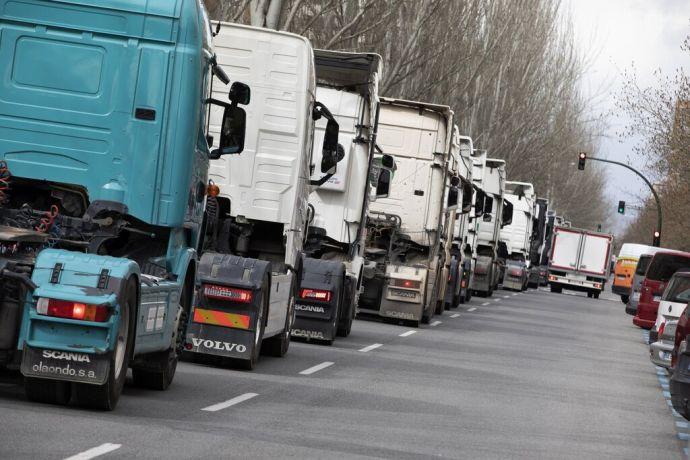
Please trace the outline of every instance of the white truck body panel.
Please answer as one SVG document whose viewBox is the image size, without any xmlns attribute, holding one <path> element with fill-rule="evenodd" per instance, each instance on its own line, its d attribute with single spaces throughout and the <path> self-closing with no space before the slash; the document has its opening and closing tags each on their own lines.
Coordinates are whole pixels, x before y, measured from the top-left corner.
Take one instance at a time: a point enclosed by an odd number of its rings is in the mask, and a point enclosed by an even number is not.
<svg viewBox="0 0 690 460">
<path fill-rule="evenodd" d="M 500 239 L 506 243 L 508 254 L 520 254 L 527 261 L 530 248 L 530 239 L 532 231 L 535 200 L 534 187 L 530 183 L 510 182 L 506 182 L 506 188 L 505 199 L 513 204 L 513 216 L 511 224 L 504 227 L 500 230 Z"/>
<path fill-rule="evenodd" d="M 555 227 L 553 233 L 552 251 L 549 263 L 549 282 L 589 290 L 601 291 L 609 275 L 613 236 L 574 228 Z"/>
<path fill-rule="evenodd" d="M 221 196 L 231 200 L 231 216 L 243 216 L 249 220 L 283 223 L 286 240 L 286 262 L 293 264 L 301 247 L 307 216 L 308 181 L 313 139 L 313 122 L 311 118 L 315 89 L 313 53 L 309 40 L 297 35 L 260 28 L 224 23 L 214 41 L 218 62 L 233 79 L 251 84 L 251 102 L 246 107 L 247 121 L 244 151 L 239 155 L 226 155 L 211 162 L 209 176 L 220 188 Z M 214 106 L 211 110 L 210 129 L 217 147 L 223 110 Z M 216 79 L 213 86 L 213 98 L 226 101 L 229 88 Z"/>
<path fill-rule="evenodd" d="M 583 250 L 578 269 L 587 273 L 605 276 L 609 270 L 610 250 L 610 245 L 611 241 L 608 237 L 588 234 L 583 234 Z"/>
<path fill-rule="evenodd" d="M 505 183 L 505 163 L 503 160 L 487 159 L 483 168 L 483 178 L 481 182 L 481 187 L 486 194 L 493 199 L 493 204 L 491 212 L 491 221 L 485 222 L 481 217 L 477 219 L 477 245 L 489 246 L 495 249 L 498 243 L 500 234 L 500 227 L 503 205 L 503 198 Z"/>
<path fill-rule="evenodd" d="M 439 229 L 444 196 L 444 165 L 447 160 L 450 116 L 437 111 L 425 110 L 421 112 L 418 107 L 401 105 L 393 103 L 381 103 L 377 143 L 385 153 L 395 156 L 397 170 L 394 176 L 389 197 L 378 199 L 370 204 L 370 210 L 398 215 L 402 221 L 402 233 L 408 234 L 414 242 L 428 247 L 435 241 Z"/>
<path fill-rule="evenodd" d="M 317 87 L 317 100 L 325 104 L 336 118 L 340 126 L 339 142 L 345 147 L 345 157 L 337 166 L 336 174 L 325 183 L 314 190 L 309 198 L 309 202 L 315 207 L 316 214 L 311 225 L 325 229 L 328 236 L 340 242 L 349 243 L 356 237 L 360 222 L 369 163 L 368 144 L 354 142 L 357 131 L 356 126 L 362 117 L 369 118 L 368 105 L 362 96 L 358 94 L 330 88 Z M 321 150 L 326 122 L 325 118 L 318 121 L 314 144 L 313 162 L 316 166 L 312 180 L 318 180 L 322 175 L 318 166 L 321 162 Z"/>
<path fill-rule="evenodd" d="M 552 255 L 550 261 L 550 267 L 568 270 L 577 270 L 578 255 L 580 250 L 581 234 L 577 232 L 563 231 L 556 231 L 555 229 L 552 250 Z"/>
</svg>

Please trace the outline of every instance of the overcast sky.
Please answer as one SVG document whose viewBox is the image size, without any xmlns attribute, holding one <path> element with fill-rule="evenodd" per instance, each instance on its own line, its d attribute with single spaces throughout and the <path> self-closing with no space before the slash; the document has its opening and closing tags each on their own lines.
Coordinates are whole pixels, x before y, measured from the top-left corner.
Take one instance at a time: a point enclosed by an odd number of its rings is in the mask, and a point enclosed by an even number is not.
<svg viewBox="0 0 690 460">
<path fill-rule="evenodd" d="M 671 74 L 681 66 L 690 72 L 690 55 L 680 50 L 681 43 L 690 32 L 690 0 L 565 0 L 566 6 L 572 14 L 577 42 L 590 61 L 583 83 L 585 94 L 597 95 L 597 112 L 606 113 L 615 109 L 615 95 L 621 87 L 623 71 L 631 68 L 634 62 L 639 82 L 644 85 L 655 85 L 654 70 L 660 68 L 665 74 Z M 619 199 L 631 204 L 639 202 L 636 196 L 648 194 L 643 182 L 632 173 L 620 167 L 590 162 L 586 167 L 606 167 L 609 179 L 608 191 L 614 211 Z M 644 167 L 644 161 L 634 157 L 632 150 L 636 140 L 621 140 L 616 134 L 626 123 L 626 117 L 614 116 L 609 119 L 610 126 L 606 138 L 602 141 L 600 154 L 613 160 L 628 162 L 639 169 Z M 624 217 L 616 214 L 612 223 L 620 231 L 635 211 L 629 210 Z"/>
</svg>

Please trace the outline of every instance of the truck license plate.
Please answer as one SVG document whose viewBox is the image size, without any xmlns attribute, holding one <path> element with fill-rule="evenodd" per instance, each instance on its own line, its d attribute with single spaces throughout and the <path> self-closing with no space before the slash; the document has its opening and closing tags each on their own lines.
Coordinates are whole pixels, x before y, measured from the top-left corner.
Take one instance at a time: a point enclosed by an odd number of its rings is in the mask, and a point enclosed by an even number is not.
<svg viewBox="0 0 690 460">
<path fill-rule="evenodd" d="M 416 292 L 400 290 L 395 289 L 391 289 L 390 291 L 392 295 L 394 295 L 400 297 L 408 298 L 413 299 L 417 296 Z"/>
</svg>

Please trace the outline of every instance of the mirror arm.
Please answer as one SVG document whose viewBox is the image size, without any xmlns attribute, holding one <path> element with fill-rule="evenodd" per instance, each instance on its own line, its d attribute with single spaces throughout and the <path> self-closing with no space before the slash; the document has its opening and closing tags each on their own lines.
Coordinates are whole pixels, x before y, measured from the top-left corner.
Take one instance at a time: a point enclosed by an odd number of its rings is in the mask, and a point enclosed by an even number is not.
<svg viewBox="0 0 690 460">
<path fill-rule="evenodd" d="M 335 174 L 327 174 L 318 180 L 310 180 L 310 185 L 313 186 L 320 186 L 322 185 L 330 179 Z"/>
<path fill-rule="evenodd" d="M 229 104 L 223 101 L 212 98 L 209 98 L 205 101 L 208 105 L 208 103 L 224 107 L 224 108 L 228 108 L 232 106 L 232 104 Z"/>
</svg>

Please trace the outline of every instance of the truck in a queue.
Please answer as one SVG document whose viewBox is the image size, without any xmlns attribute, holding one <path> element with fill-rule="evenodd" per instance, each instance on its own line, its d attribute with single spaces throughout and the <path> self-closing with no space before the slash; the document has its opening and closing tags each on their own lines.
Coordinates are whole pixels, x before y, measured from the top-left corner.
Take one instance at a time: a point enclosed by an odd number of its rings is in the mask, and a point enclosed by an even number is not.
<svg viewBox="0 0 690 460">
<path fill-rule="evenodd" d="M 501 226 L 509 224 L 512 217 L 512 206 L 506 204 L 504 198 L 506 177 L 505 172 L 505 161 L 498 159 L 489 159 L 484 155 L 478 155 L 473 164 L 473 181 L 481 191 L 477 196 L 476 208 L 481 210 L 481 216 L 475 220 L 475 226 L 476 260 L 471 282 L 471 289 L 477 294 L 484 297 L 490 297 L 498 287 L 503 275 L 503 261 L 506 256 L 499 249 L 500 232 Z"/>
<path fill-rule="evenodd" d="M 474 192 L 472 184 L 472 155 L 473 147 L 471 138 L 466 136 L 460 136 L 457 125 L 454 129 L 453 147 L 457 145 L 459 153 L 453 156 L 457 158 L 456 174 L 460 181 L 461 200 L 457 209 L 451 208 L 446 212 L 447 232 L 447 253 L 446 262 L 448 266 L 447 284 L 444 299 L 445 309 L 454 308 L 471 298 L 469 287 L 473 253 L 472 248 L 468 241 L 470 222 L 470 213 L 472 209 Z M 453 189 L 449 189 L 448 194 Z"/>
<path fill-rule="evenodd" d="M 547 281 L 547 274 L 546 267 L 542 267 L 541 263 L 546 244 L 548 200 L 544 198 L 537 198 L 533 220 L 533 226 L 529 257 L 530 262 L 528 283 L 528 287 L 537 289 L 540 285 L 546 285 Z"/>
<path fill-rule="evenodd" d="M 28 0 L 17 3 L 2 2 L 0 25 L 2 67 L 0 121 L 0 367 L 20 367 L 29 400 L 62 404 L 70 402 L 111 411 L 117 404 L 130 367 L 135 385 L 164 390 L 172 383 L 192 302 L 197 265 L 197 248 L 205 209 L 209 157 L 240 150 L 230 135 L 242 137 L 243 123 L 238 119 L 215 152 L 210 152 L 205 135 L 210 80 L 213 72 L 227 85 L 229 79 L 219 66 L 211 42 L 211 28 L 202 5 L 196 0 L 178 0 L 149 4 L 134 0 L 95 2 L 91 0 L 51 1 Z M 228 107 L 223 118 L 233 117 L 248 90 L 244 84 L 233 84 L 230 102 L 215 101 Z M 218 95 L 227 101 L 228 89 L 219 84 Z"/>
<path fill-rule="evenodd" d="M 380 57 L 375 54 L 315 50 L 316 98 L 329 107 L 340 128 L 340 142 L 344 147 L 345 156 L 338 165 L 336 173 L 322 183 L 315 185 L 309 199 L 310 221 L 304 250 L 305 256 L 301 284 L 295 306 L 295 321 L 292 328 L 292 337 L 331 344 L 337 336 L 349 336 L 356 311 L 365 260 L 364 247 L 366 216 L 371 192 L 380 197 L 387 197 L 391 173 L 390 169 L 392 158 L 383 158 L 376 154 L 376 135 L 378 119 L 378 82 L 381 75 Z M 321 144 L 327 124 L 325 120 L 319 120 L 316 127 L 314 162 L 318 164 L 321 160 Z M 312 174 L 313 181 L 320 181 L 319 170 Z"/>
<path fill-rule="evenodd" d="M 313 51 L 308 39 L 294 34 L 228 23 L 217 23 L 214 41 L 220 63 L 240 79 L 252 83 L 251 99 L 247 106 L 246 135 L 237 140 L 244 146 L 244 154 L 220 157 L 212 160 L 209 172 L 212 190 L 205 222 L 205 240 L 198 270 L 195 301 L 189 320 L 184 349 L 194 358 L 218 357 L 220 363 L 251 370 L 262 353 L 282 358 L 288 351 L 294 317 L 294 306 L 304 268 L 303 247 L 309 223 L 308 200 L 311 186 L 312 150 L 315 134 L 315 121 L 323 117 L 328 121 L 321 141 L 322 153 L 318 169 L 323 177 L 330 177 L 342 152 L 338 145 L 339 126 L 326 107 L 315 99 L 316 88 Z M 221 125 L 223 112 L 213 110 L 211 114 L 210 130 L 221 142 L 229 125 Z M 216 80 L 213 91 L 220 87 Z"/>
<path fill-rule="evenodd" d="M 500 231 L 500 239 L 505 242 L 508 255 L 502 281 L 502 288 L 522 291 L 527 289 L 529 273 L 529 253 L 531 241 L 535 200 L 534 186 L 530 183 L 507 181 L 506 186 L 505 199 L 513 205 L 513 215 L 510 223 L 502 227 Z"/>
<path fill-rule="evenodd" d="M 381 98 L 377 142 L 384 153 L 395 157 L 396 169 L 388 197 L 378 199 L 370 204 L 368 214 L 366 256 L 371 263 L 366 268 L 359 303 L 359 312 L 404 321 L 414 326 L 428 322 L 436 310 L 437 304 L 442 302 L 440 283 L 447 283 L 439 275 L 443 270 L 443 216 L 446 208 L 457 206 L 458 192 L 447 195 L 449 202 L 444 203 L 448 181 L 453 123 L 453 112 L 446 106 L 425 103 Z"/>
<path fill-rule="evenodd" d="M 610 273 L 610 264 L 613 242 L 613 235 L 569 227 L 554 227 L 548 267 L 548 280 L 551 292 L 561 293 L 563 289 L 584 292 L 590 297 L 598 298 L 604 288 Z"/>
</svg>

